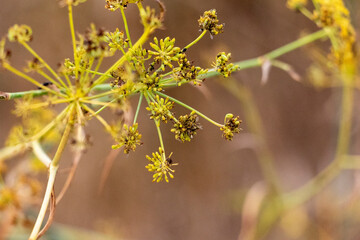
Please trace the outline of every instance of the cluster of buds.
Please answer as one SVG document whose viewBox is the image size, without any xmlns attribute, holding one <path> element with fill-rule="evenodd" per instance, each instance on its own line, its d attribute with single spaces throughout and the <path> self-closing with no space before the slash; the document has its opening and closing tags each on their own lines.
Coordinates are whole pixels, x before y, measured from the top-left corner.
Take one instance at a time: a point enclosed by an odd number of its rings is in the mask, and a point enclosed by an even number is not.
<svg viewBox="0 0 360 240">
<path fill-rule="evenodd" d="M 212 36 L 214 35 L 218 35 L 218 34 L 223 32 L 224 24 L 219 24 L 219 21 L 217 17 L 217 13 L 215 9 L 211 9 L 213 10 L 205 11 L 204 14 L 203 14 L 198 21 L 201 32 L 202 31 L 206 30 L 209 31 Z"/>
</svg>

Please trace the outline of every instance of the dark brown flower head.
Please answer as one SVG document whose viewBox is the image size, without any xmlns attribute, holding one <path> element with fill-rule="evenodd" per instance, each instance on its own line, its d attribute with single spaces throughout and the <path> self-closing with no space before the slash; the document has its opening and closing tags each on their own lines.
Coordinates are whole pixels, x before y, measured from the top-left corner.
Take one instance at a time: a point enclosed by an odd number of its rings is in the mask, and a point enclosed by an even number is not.
<svg viewBox="0 0 360 240">
<path fill-rule="evenodd" d="M 137 123 L 132 126 L 128 126 L 125 124 L 123 125 L 123 129 L 121 133 L 121 135 L 118 140 L 118 144 L 112 146 L 113 149 L 117 149 L 123 146 L 124 146 L 124 153 L 129 154 L 131 150 L 132 151 L 135 151 L 137 145 L 141 145 L 143 143 L 140 141 L 142 136 L 138 131 L 138 125 Z"/>
<path fill-rule="evenodd" d="M 232 140 L 234 135 L 234 133 L 238 133 L 242 130 L 240 127 L 241 122 L 242 122 L 239 118 L 239 116 L 235 117 L 234 118 L 233 114 L 228 114 L 225 116 L 224 125 L 224 126 L 219 129 L 222 131 L 223 131 L 223 137 L 227 140 Z"/>
<path fill-rule="evenodd" d="M 175 68 L 174 67 L 174 72 L 175 78 L 179 83 L 180 86 L 181 82 L 181 81 L 188 82 L 192 81 L 195 85 L 200 85 L 202 82 L 202 80 L 198 78 L 198 76 L 207 72 L 207 70 L 200 68 L 202 67 L 195 66 L 188 60 L 185 53 L 181 53 L 183 54 L 179 54 L 178 61 L 178 63 L 179 67 Z"/>
<path fill-rule="evenodd" d="M 126 8 L 129 3 L 136 3 L 142 1 L 140 0 L 106 0 L 106 3 L 105 8 L 111 11 L 114 11 L 120 8 L 121 7 Z"/>
<path fill-rule="evenodd" d="M 182 116 L 179 117 L 178 121 L 175 122 L 171 131 L 175 133 L 175 139 L 176 139 L 183 142 L 187 141 L 191 141 L 192 138 L 196 135 L 196 131 L 202 128 L 198 122 L 198 117 L 196 114 L 192 113 L 190 115 L 186 115 Z"/>
<path fill-rule="evenodd" d="M 225 52 L 221 52 L 217 54 L 216 61 L 213 65 L 216 69 L 216 71 L 222 74 L 225 78 L 230 76 L 232 72 L 234 72 L 238 68 L 231 63 L 228 64 L 231 58 L 231 53 L 226 54 Z"/>
</svg>

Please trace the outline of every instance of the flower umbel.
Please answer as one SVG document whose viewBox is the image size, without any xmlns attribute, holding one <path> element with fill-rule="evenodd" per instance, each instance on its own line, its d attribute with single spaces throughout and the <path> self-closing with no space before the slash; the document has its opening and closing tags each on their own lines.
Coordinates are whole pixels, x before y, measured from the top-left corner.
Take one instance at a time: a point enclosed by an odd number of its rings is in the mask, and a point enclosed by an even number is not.
<svg viewBox="0 0 360 240">
<path fill-rule="evenodd" d="M 129 126 L 125 124 L 123 126 L 123 130 L 122 130 L 120 138 L 118 140 L 118 144 L 112 146 L 113 149 L 117 149 L 123 146 L 124 146 L 124 153 L 129 154 L 131 150 L 132 151 L 135 151 L 137 145 L 141 145 L 143 143 L 140 141 L 142 136 L 138 131 L 138 125 L 136 122 L 133 126 Z"/>
<path fill-rule="evenodd" d="M 223 32 L 224 25 L 223 24 L 219 24 L 219 21 L 217 17 L 217 13 L 215 9 L 211 9 L 213 10 L 205 11 L 204 14 L 200 18 L 198 21 L 199 25 L 201 31 L 205 31 L 205 30 L 209 31 L 211 35 L 218 35 L 218 34 Z"/>
<path fill-rule="evenodd" d="M 29 26 L 25 25 L 20 25 L 16 24 L 10 28 L 8 32 L 8 38 L 10 42 L 18 41 L 19 42 L 28 42 L 32 40 L 32 30 Z"/>
<path fill-rule="evenodd" d="M 169 177 L 174 178 L 173 174 L 176 170 L 171 169 L 172 166 L 177 165 L 172 162 L 171 156 L 172 154 L 167 158 L 165 156 L 164 150 L 160 147 L 159 146 L 159 151 L 154 153 L 152 153 L 152 157 L 146 155 L 146 158 L 151 162 L 145 167 L 147 168 L 149 172 L 154 172 L 153 177 L 153 181 L 159 182 L 165 179 L 166 182 L 169 182 Z"/>
<path fill-rule="evenodd" d="M 232 140 L 235 133 L 239 133 L 242 129 L 240 127 L 241 122 L 242 122 L 239 118 L 239 116 L 235 117 L 234 118 L 233 114 L 228 114 L 225 116 L 224 125 L 224 126 L 219 129 L 222 131 L 223 131 L 223 137 L 227 140 Z"/>
<path fill-rule="evenodd" d="M 221 73 L 225 78 L 230 76 L 232 72 L 236 71 L 238 69 L 231 63 L 227 64 L 231 58 L 231 53 L 226 54 L 225 52 L 221 52 L 217 54 L 216 61 L 213 65 L 219 73 Z"/>
<path fill-rule="evenodd" d="M 201 127 L 198 122 L 198 117 L 195 113 L 191 113 L 188 115 L 180 116 L 178 120 L 174 123 L 173 127 L 171 130 L 171 132 L 175 133 L 175 139 L 176 139 L 183 142 L 187 141 L 191 141 L 194 136 L 196 135 L 196 131 L 200 129 L 201 129 Z"/>
<path fill-rule="evenodd" d="M 161 98 L 157 95 L 156 94 L 155 100 L 154 102 L 150 102 L 149 107 L 145 108 L 149 111 L 152 112 L 150 118 L 153 119 L 160 120 L 166 123 L 167 123 L 168 120 L 172 120 L 174 118 L 171 111 L 170 111 L 173 107 L 174 106 L 174 102 L 169 101 L 168 97 L 167 99 Z"/>
<path fill-rule="evenodd" d="M 160 42 L 155 36 L 154 41 L 154 43 L 150 43 L 150 46 L 155 50 L 149 50 L 149 55 L 154 56 L 154 60 L 156 63 L 160 63 L 161 65 L 160 69 L 164 71 L 165 70 L 165 66 L 169 66 L 171 69 L 174 66 L 170 63 L 173 61 L 178 61 L 179 57 L 178 56 L 180 52 L 180 48 L 174 46 L 175 42 L 175 38 L 171 39 L 168 37 L 164 39 L 160 39 Z"/>
</svg>

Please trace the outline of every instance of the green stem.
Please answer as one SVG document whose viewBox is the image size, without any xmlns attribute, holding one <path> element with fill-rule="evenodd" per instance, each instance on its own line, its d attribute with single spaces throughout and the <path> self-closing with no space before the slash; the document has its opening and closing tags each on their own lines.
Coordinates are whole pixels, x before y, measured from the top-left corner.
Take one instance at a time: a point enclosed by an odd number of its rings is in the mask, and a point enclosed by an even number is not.
<svg viewBox="0 0 360 240">
<path fill-rule="evenodd" d="M 143 93 L 140 93 L 140 94 L 137 107 L 133 122 L 133 124 L 135 124 L 137 120 L 141 105 L 143 97 Z"/>
<path fill-rule="evenodd" d="M 223 127 L 223 125 L 218 123 L 215 121 L 211 119 L 197 110 L 182 102 L 163 93 L 156 91 L 155 92 L 156 94 L 169 99 L 174 102 L 196 113 L 203 118 L 216 126 L 221 127 Z"/>
<path fill-rule="evenodd" d="M 312 42 L 318 40 L 327 36 L 327 32 L 325 30 L 321 30 L 297 40 L 293 42 L 268 53 L 263 56 L 243 61 L 239 61 L 234 63 L 235 66 L 239 67 L 239 70 L 242 70 L 250 68 L 262 66 L 264 58 L 271 60 L 275 59 L 285 54 L 303 46 Z M 33 96 L 40 96 L 48 93 L 34 90 L 30 91 L 15 93 L 5 93 L 12 95 L 10 99 L 19 98 L 29 93 L 36 94 Z M 96 85 L 92 87 L 92 91 L 109 91 L 112 87 L 108 84 L 101 84 L 97 83 Z M 215 69 L 209 69 L 209 71 L 203 75 L 199 76 L 199 79 L 209 78 L 221 75 Z M 104 82 L 110 75 L 111 71 L 107 71 L 106 75 L 103 76 L 96 81 Z M 0 93 L 0 100 L 3 99 L 9 100 L 3 93 Z M 178 82 L 173 82 L 175 83 L 165 85 L 169 87 L 177 86 Z M 173 80 L 170 78 L 166 79 L 163 79 L 167 82 Z"/>
<path fill-rule="evenodd" d="M 132 46 L 132 44 L 129 31 L 128 26 L 127 20 L 125 15 L 124 8 L 125 7 L 120 7 L 121 12 L 124 24 L 127 37 L 128 41 L 129 39 L 129 44 L 131 48 Z"/>
<path fill-rule="evenodd" d="M 60 88 L 58 89 L 62 88 L 62 86 L 48 75 L 43 71 L 41 70 L 36 71 L 42 76 L 53 84 L 58 88 Z"/>
<path fill-rule="evenodd" d="M 159 121 L 155 119 L 154 120 L 154 121 L 157 131 L 159 139 L 160 145 L 163 151 L 163 157 L 164 159 L 166 155 L 165 154 L 165 150 L 164 146 L 161 132 L 160 127 L 160 121 Z M 151 102 L 148 95 L 150 93 L 146 92 L 144 94 L 145 98 L 148 103 L 149 108 L 150 106 L 150 102 Z"/>
<path fill-rule="evenodd" d="M 192 46 L 196 44 L 197 42 L 201 40 L 203 36 L 207 33 L 207 30 L 204 30 L 195 40 L 190 43 L 185 47 L 184 47 L 182 51 L 184 52 Z"/>
</svg>

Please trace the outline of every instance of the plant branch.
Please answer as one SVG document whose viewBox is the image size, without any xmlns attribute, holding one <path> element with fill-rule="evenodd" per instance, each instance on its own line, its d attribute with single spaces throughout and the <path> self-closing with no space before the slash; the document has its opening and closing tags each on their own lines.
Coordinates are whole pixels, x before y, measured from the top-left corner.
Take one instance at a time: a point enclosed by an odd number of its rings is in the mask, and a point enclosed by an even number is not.
<svg viewBox="0 0 360 240">
<path fill-rule="evenodd" d="M 51 195 L 54 185 L 60 159 L 61 156 L 69 138 L 70 133 L 73 126 L 74 109 L 74 105 L 71 105 L 69 112 L 68 120 L 63 135 L 61 139 L 57 150 L 50 165 L 49 170 L 49 177 L 46 190 L 40 210 L 36 221 L 30 236 L 28 240 L 34 240 L 38 239 L 38 235 L 46 213 Z"/>
<path fill-rule="evenodd" d="M 238 67 L 238 70 L 243 70 L 249 68 L 258 67 L 262 65 L 264 58 L 271 60 L 275 59 L 279 57 L 296 49 L 306 45 L 312 42 L 323 38 L 327 36 L 327 32 L 324 30 L 320 30 L 320 31 L 313 33 L 268 53 L 262 56 L 248 60 L 235 62 L 234 65 Z M 17 98 L 21 98 L 27 94 L 33 94 L 34 97 L 45 95 L 48 93 L 43 90 L 32 90 L 28 91 L 9 93 L 4 92 L 0 92 L 0 100 L 9 100 Z M 108 91 L 112 89 L 111 84 L 99 84 L 106 80 L 110 75 L 111 70 L 115 68 L 114 66 L 118 66 L 117 64 L 113 64 L 115 65 L 109 69 L 106 73 L 97 73 L 102 76 L 96 81 L 100 81 L 96 85 L 92 87 L 91 91 Z M 210 78 L 221 75 L 213 68 L 206 73 L 199 76 L 199 80 L 200 79 Z M 174 81 L 174 83 L 167 85 L 168 87 L 177 86 L 178 83 Z M 122 58 L 117 62 L 123 63 L 126 59 L 121 60 Z M 168 79 L 171 81 L 171 78 Z"/>
</svg>

